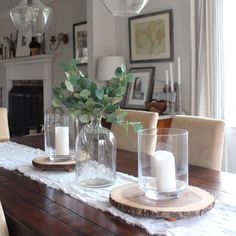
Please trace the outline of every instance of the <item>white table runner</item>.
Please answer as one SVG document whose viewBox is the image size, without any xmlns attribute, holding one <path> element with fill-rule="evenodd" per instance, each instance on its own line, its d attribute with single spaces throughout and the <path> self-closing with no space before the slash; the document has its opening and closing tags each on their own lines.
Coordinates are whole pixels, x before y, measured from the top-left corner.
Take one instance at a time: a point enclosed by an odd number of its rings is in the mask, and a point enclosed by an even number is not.
<svg viewBox="0 0 236 236">
<path fill-rule="evenodd" d="M 45 154 L 43 151 L 11 142 L 4 142 L 0 144 L 0 166 L 10 170 L 14 170 L 16 169 L 32 179 L 45 184 L 55 189 L 59 189 L 75 198 L 87 203 L 87 204 L 103 211 L 107 211 L 114 215 L 123 219 L 129 224 L 139 225 L 151 234 L 159 234 L 181 236 L 199 236 L 212 235 L 217 236 L 232 235 L 236 236 L 236 205 L 230 205 L 217 201 L 215 208 L 202 216 L 195 217 L 190 219 L 177 220 L 176 222 L 170 222 L 163 220 L 153 218 L 135 217 L 122 212 L 112 206 L 109 202 L 109 194 L 112 188 L 129 183 L 137 182 L 138 178 L 117 172 L 117 179 L 114 185 L 106 188 L 90 189 L 86 189 L 86 190 L 78 185 L 75 180 L 75 172 L 44 172 L 37 169 L 32 166 L 32 161 L 35 157 L 44 156 Z"/>
</svg>

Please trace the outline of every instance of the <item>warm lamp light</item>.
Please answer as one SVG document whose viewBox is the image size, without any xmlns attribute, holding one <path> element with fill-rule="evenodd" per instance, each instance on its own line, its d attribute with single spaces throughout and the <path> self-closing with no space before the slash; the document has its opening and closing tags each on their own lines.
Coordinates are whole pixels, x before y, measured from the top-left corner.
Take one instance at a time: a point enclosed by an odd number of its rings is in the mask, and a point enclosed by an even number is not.
<svg viewBox="0 0 236 236">
<path fill-rule="evenodd" d="M 10 10 L 10 15 L 13 22 L 16 28 L 21 32 L 23 36 L 28 37 L 33 37 L 41 36 L 46 30 L 49 24 L 52 17 L 53 12 L 51 8 L 44 5 L 39 1 L 41 0 L 22 0 L 19 4 L 19 5 L 14 8 Z"/>
<path fill-rule="evenodd" d="M 115 75 L 115 71 L 119 66 L 120 68 L 121 64 L 125 64 L 125 60 L 124 57 L 120 56 L 102 56 L 104 57 L 100 57 L 98 63 L 97 76 L 97 80 L 104 81 L 108 81 L 112 79 Z"/>
</svg>

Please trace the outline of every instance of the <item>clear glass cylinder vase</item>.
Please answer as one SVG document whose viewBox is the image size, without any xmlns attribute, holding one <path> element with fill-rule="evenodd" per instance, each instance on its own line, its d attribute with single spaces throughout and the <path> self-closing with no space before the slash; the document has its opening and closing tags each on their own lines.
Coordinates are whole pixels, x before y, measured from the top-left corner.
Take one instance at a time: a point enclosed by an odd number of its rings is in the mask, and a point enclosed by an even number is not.
<svg viewBox="0 0 236 236">
<path fill-rule="evenodd" d="M 138 134 L 138 174 L 139 188 L 144 191 L 146 197 L 157 200 L 164 200 L 178 197 L 180 193 L 186 189 L 188 185 L 188 130 L 169 128 L 171 129 L 148 129 L 140 130 Z"/>
<path fill-rule="evenodd" d="M 65 112 L 62 108 L 56 107 L 50 107 L 47 111 L 45 115 L 44 126 L 45 150 L 48 154 L 51 161 L 56 161 L 69 160 L 74 159 L 75 153 L 75 143 L 76 137 L 79 131 L 79 124 L 78 119 L 73 118 Z"/>
<path fill-rule="evenodd" d="M 86 187 L 103 187 L 111 185 L 114 181 L 116 176 L 116 142 L 115 138 L 113 134 L 110 130 L 105 128 L 101 126 L 101 119 L 92 119 L 90 123 L 84 126 L 81 130 L 77 138 L 76 143 L 76 179 L 81 186 Z"/>
</svg>

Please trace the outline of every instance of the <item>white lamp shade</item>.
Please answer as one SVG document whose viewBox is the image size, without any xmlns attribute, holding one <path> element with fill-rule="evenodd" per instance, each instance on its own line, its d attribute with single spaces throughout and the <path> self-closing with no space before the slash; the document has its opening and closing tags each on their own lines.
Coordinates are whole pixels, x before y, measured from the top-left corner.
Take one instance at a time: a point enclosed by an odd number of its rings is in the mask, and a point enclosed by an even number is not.
<svg viewBox="0 0 236 236">
<path fill-rule="evenodd" d="M 51 8 L 44 5 L 39 1 L 41 0 L 22 0 L 19 5 L 14 8 L 10 10 L 10 15 L 13 22 L 17 29 L 21 32 L 23 36 L 29 37 L 38 36 L 42 35 L 46 30 L 47 29 L 53 14 L 53 12 Z"/>
<path fill-rule="evenodd" d="M 120 56 L 103 56 L 105 57 L 100 57 L 98 61 L 97 76 L 97 80 L 103 81 L 107 81 L 112 79 L 115 75 L 115 70 L 123 64 L 125 65 L 125 61 L 124 57 Z"/>
</svg>

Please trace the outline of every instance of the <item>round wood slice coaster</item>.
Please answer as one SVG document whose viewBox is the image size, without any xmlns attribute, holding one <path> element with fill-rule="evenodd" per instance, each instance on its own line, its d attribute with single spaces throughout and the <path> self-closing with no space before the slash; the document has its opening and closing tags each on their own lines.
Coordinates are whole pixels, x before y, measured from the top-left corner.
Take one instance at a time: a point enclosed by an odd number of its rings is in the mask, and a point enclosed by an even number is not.
<svg viewBox="0 0 236 236">
<path fill-rule="evenodd" d="M 44 171 L 47 170 L 65 170 L 69 172 L 73 171 L 75 167 L 75 160 L 70 160 L 56 161 L 52 161 L 48 158 L 50 157 L 39 157 L 32 160 L 33 167 L 34 166 Z"/>
<path fill-rule="evenodd" d="M 173 221 L 177 219 L 186 218 L 201 215 L 214 207 L 214 198 L 211 194 L 204 190 L 193 186 L 188 186 L 187 190 L 181 193 L 179 197 L 175 199 L 167 200 L 154 200 L 150 199 L 145 196 L 144 192 L 139 189 L 137 184 L 129 184 L 118 187 L 111 191 L 109 201 L 110 199 L 111 204 L 120 210 L 129 214 L 148 217 L 152 217 L 163 218 L 168 220 Z"/>
</svg>

